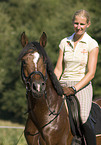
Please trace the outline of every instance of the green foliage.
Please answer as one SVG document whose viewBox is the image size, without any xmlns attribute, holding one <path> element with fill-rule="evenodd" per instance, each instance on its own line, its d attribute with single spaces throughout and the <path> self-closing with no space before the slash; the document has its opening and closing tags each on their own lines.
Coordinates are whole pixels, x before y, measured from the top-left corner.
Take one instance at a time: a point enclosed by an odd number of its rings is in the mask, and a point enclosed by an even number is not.
<svg viewBox="0 0 101 145">
<path fill-rule="evenodd" d="M 25 117 L 22 114 L 26 111 L 27 105 L 25 93 L 25 88 L 21 82 L 20 73 L 20 64 L 17 64 L 17 58 L 22 48 L 20 41 L 20 36 L 23 31 L 25 31 L 30 41 L 38 41 L 43 31 L 45 31 L 48 37 L 48 43 L 47 41 L 46 51 L 55 67 L 58 56 L 58 50 L 59 50 L 58 46 L 61 39 L 72 34 L 73 33 L 72 20 L 72 16 L 76 10 L 81 9 L 85 9 L 89 11 L 91 18 L 92 24 L 88 30 L 88 33 L 99 42 L 99 45 L 101 45 L 100 39 L 101 35 L 101 17 L 100 19 L 101 11 L 100 6 L 101 2 L 99 0 L 93 1 L 95 0 L 80 0 L 76 1 L 72 0 L 55 0 L 57 1 L 51 0 L 20 0 L 22 1 L 14 0 L 2 0 L 0 3 L 0 51 L 1 49 L 0 58 L 0 109 L 0 113 L 5 119 L 5 116 L 10 115 L 10 118 L 17 121 L 24 121 Z M 94 96 L 100 96 L 101 92 L 100 88 L 101 82 L 100 76 L 101 68 L 101 53 L 99 53 L 98 65 L 95 78 L 93 82 L 94 84 Z"/>
</svg>

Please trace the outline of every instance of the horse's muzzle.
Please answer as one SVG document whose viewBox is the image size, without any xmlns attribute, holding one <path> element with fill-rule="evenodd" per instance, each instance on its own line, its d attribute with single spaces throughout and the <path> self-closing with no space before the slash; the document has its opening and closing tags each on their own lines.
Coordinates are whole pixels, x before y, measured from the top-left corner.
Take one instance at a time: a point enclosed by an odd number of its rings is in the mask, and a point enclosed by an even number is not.
<svg viewBox="0 0 101 145">
<path fill-rule="evenodd" d="M 38 98 L 42 97 L 45 93 L 46 85 L 47 84 L 43 81 L 34 81 L 33 83 L 32 81 L 31 88 L 33 97 Z"/>
</svg>

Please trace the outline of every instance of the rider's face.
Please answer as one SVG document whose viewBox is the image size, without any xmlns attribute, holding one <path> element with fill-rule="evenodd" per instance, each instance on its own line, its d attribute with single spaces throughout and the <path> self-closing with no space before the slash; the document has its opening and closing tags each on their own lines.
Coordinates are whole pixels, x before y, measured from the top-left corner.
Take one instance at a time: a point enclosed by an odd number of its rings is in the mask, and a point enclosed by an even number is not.
<svg viewBox="0 0 101 145">
<path fill-rule="evenodd" d="M 76 16 L 73 22 L 74 30 L 77 36 L 78 35 L 83 35 L 88 27 L 89 27 L 89 25 L 91 24 L 87 23 L 87 18 L 85 17 L 80 16 Z"/>
</svg>

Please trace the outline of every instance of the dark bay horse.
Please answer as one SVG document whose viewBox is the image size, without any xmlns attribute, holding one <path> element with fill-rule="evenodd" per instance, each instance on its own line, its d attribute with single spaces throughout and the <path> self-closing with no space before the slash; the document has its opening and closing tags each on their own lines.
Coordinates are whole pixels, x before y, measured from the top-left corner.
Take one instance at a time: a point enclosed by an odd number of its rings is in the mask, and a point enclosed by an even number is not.
<svg viewBox="0 0 101 145">
<path fill-rule="evenodd" d="M 18 60 L 22 62 L 21 65 L 21 76 L 24 83 L 26 87 L 26 95 L 28 103 L 28 116 L 27 121 L 25 127 L 25 137 L 28 144 L 29 145 L 71 145 L 72 140 L 73 136 L 72 136 L 70 128 L 69 119 L 64 102 L 64 101 L 63 97 L 62 99 L 63 91 L 60 84 L 57 79 L 53 71 L 53 68 L 51 63 L 44 49 L 44 48 L 46 44 L 47 38 L 45 33 L 43 33 L 38 44 L 38 42 L 32 42 L 28 43 L 28 40 L 25 34 L 26 33 L 22 33 L 21 38 L 21 42 L 23 47 L 24 47 L 19 56 Z M 97 145 L 101 145 L 99 142 L 100 141 L 99 139 Z"/>
</svg>

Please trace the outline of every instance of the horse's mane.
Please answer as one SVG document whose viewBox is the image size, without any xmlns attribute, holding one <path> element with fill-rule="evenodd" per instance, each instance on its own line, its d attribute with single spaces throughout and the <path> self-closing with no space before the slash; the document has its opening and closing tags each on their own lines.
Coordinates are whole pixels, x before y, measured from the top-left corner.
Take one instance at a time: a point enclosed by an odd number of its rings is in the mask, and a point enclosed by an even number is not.
<svg viewBox="0 0 101 145">
<path fill-rule="evenodd" d="M 32 43 L 28 43 L 23 49 L 20 54 L 18 58 L 18 61 L 20 61 L 22 57 L 28 53 L 28 50 L 31 50 L 31 52 L 37 50 L 40 54 L 41 55 L 42 55 L 45 62 L 47 66 L 47 68 L 46 66 L 47 72 L 50 78 L 54 88 L 56 91 L 58 95 L 62 96 L 63 95 L 63 91 L 61 86 L 55 74 L 54 73 L 54 69 L 52 64 L 46 52 L 43 47 L 42 48 L 38 42 L 30 42 Z"/>
</svg>

